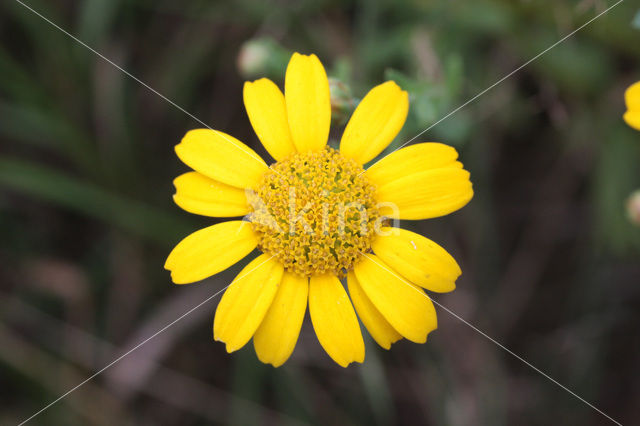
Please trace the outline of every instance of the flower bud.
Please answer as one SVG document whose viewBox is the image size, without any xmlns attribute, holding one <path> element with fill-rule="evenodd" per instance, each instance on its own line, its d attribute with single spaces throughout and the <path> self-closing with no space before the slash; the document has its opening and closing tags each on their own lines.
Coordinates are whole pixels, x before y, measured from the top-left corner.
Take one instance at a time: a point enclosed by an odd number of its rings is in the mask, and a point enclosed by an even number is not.
<svg viewBox="0 0 640 426">
<path fill-rule="evenodd" d="M 246 77 L 254 76 L 264 72 L 265 66 L 268 60 L 268 47 L 265 45 L 264 40 L 248 40 L 242 47 L 238 56 L 237 63 L 238 68 L 242 75 Z"/>
<path fill-rule="evenodd" d="M 258 77 L 278 78 L 282 76 L 286 68 L 290 53 L 276 42 L 269 38 L 250 39 L 244 43 L 241 48 L 237 58 L 237 67 L 242 76 L 247 79 L 260 78 Z"/>
<path fill-rule="evenodd" d="M 332 119 L 336 125 L 342 125 L 346 123 L 355 108 L 356 102 L 351 93 L 349 86 L 345 83 L 336 78 L 329 77 L 330 99 L 332 114 Z"/>
<path fill-rule="evenodd" d="M 629 220 L 635 225 L 640 225 L 640 189 L 633 192 L 628 198 L 626 203 L 627 213 Z"/>
</svg>

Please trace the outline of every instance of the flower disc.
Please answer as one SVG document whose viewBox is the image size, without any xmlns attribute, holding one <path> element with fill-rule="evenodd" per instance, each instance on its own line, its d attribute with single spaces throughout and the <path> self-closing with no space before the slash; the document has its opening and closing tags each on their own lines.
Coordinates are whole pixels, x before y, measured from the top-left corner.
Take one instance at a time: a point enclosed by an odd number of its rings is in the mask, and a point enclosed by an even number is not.
<svg viewBox="0 0 640 426">
<path fill-rule="evenodd" d="M 342 156 L 339 152 L 330 147 L 323 150 L 293 154 L 271 166 L 270 170 L 265 173 L 260 184 L 250 198 L 252 208 L 251 221 L 259 240 L 258 247 L 264 252 L 272 255 L 282 262 L 286 270 L 305 276 L 332 273 L 342 276 L 365 251 L 369 250 L 371 241 L 375 235 L 374 228 L 379 216 L 375 198 L 375 188 L 368 180 L 362 167 L 355 161 Z"/>
</svg>

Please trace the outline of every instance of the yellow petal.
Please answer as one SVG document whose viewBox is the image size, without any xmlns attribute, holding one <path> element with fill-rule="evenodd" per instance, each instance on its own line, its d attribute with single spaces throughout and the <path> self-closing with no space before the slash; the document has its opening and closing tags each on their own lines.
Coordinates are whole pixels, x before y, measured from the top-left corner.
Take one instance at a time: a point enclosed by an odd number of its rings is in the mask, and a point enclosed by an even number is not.
<svg viewBox="0 0 640 426">
<path fill-rule="evenodd" d="M 363 362 L 365 353 L 364 342 L 355 312 L 344 288 L 337 277 L 330 274 L 314 276 L 310 277 L 309 299 L 309 310 L 313 326 L 319 341 L 331 358 L 342 367 L 346 367 L 352 362 Z"/>
<path fill-rule="evenodd" d="M 174 283 L 179 284 L 189 283 L 201 280 L 217 273 L 236 263 L 252 251 L 257 245 L 257 239 L 249 222 L 237 221 L 226 221 L 197 231 L 184 238 L 170 253 L 165 263 L 165 269 L 171 270 L 171 276 Z"/>
<path fill-rule="evenodd" d="M 632 110 L 640 110 L 640 81 L 631 85 L 625 92 L 625 100 L 627 109 Z"/>
<path fill-rule="evenodd" d="M 633 128 L 637 130 L 640 130 L 640 109 L 632 111 L 628 111 L 624 114 L 623 118 L 628 125 Z"/>
<path fill-rule="evenodd" d="M 448 292 L 455 289 L 455 281 L 461 275 L 461 271 L 455 259 L 444 249 L 432 241 L 420 235 L 410 231 L 398 228 L 382 228 L 380 233 L 372 243 L 372 248 L 375 254 L 388 266 L 414 284 L 435 292 Z"/>
<path fill-rule="evenodd" d="M 177 205 L 189 212 L 206 216 L 219 217 L 225 217 L 242 216 L 248 214 L 250 211 L 245 194 L 245 190 L 241 189 L 218 182 L 197 172 L 189 172 L 181 175 L 174 180 L 174 185 L 176 188 L 176 193 L 173 198 Z"/>
<path fill-rule="evenodd" d="M 262 176 L 268 169 L 266 164 L 254 151 L 244 144 L 231 136 L 218 131 L 207 129 L 196 129 L 188 132 L 175 148 L 178 157 L 191 168 L 211 178 L 223 183 L 240 188 L 253 188 L 259 183 Z"/>
<path fill-rule="evenodd" d="M 262 321 L 272 302 L 276 293 L 283 274 L 283 265 L 270 255 L 263 254 L 252 261 L 240 272 L 225 292 L 216 310 L 214 321 L 214 339 L 226 343 L 226 350 L 230 353 L 243 347 L 251 338 Z"/>
<path fill-rule="evenodd" d="M 388 217 L 413 220 L 433 218 L 448 214 L 459 209 L 468 203 L 473 195 L 472 185 L 469 179 L 469 172 L 460 168 L 449 167 L 445 168 L 432 169 L 422 172 L 408 175 L 380 186 L 377 191 L 377 198 L 382 204 L 380 208 L 380 214 Z"/>
<path fill-rule="evenodd" d="M 266 149 L 274 159 L 280 160 L 296 151 L 290 135 L 284 96 L 278 87 L 269 79 L 263 78 L 253 82 L 245 82 L 243 92 L 244 104 L 254 131 Z"/>
<path fill-rule="evenodd" d="M 382 347 L 386 349 L 390 348 L 391 344 L 403 338 L 389 323 L 380 313 L 364 293 L 353 272 L 350 271 L 347 278 L 349 293 L 356 311 L 360 319 L 376 342 Z"/>
<path fill-rule="evenodd" d="M 340 144 L 340 150 L 342 154 L 363 164 L 371 160 L 384 150 L 400 131 L 406 119 L 409 107 L 408 93 L 404 91 L 393 81 L 388 81 L 373 88 L 362 100 L 354 112 L 345 129 Z"/>
<path fill-rule="evenodd" d="M 319 59 L 313 54 L 309 56 L 294 53 L 287 67 L 285 79 L 285 96 L 287 113 L 291 135 L 295 146 L 299 152 L 319 150 L 325 147 L 328 138 L 331 118 L 330 91 L 326 73 Z"/>
<path fill-rule="evenodd" d="M 437 321 L 435 309 L 431 301 L 420 288 L 415 286 L 402 278 L 376 256 L 369 254 L 365 254 L 360 262 L 355 265 L 354 272 L 364 292 L 373 304 L 394 329 L 407 339 L 417 343 L 425 343 L 428 333 L 437 328 Z"/>
<path fill-rule="evenodd" d="M 420 143 L 402 148 L 389 154 L 366 170 L 366 175 L 372 182 L 378 186 L 403 177 L 409 174 L 417 173 L 431 169 L 446 167 L 455 167 L 459 168 L 463 165 L 456 161 L 458 154 L 454 148 L 440 143 L 431 142 L 427 143 Z"/>
<path fill-rule="evenodd" d="M 308 279 L 292 273 L 284 272 L 280 285 L 272 304 L 255 334 L 253 340 L 255 350 L 258 357 L 263 363 L 269 363 L 276 367 L 282 365 L 291 355 L 295 347 L 303 321 L 306 310 L 309 286 Z"/>
</svg>

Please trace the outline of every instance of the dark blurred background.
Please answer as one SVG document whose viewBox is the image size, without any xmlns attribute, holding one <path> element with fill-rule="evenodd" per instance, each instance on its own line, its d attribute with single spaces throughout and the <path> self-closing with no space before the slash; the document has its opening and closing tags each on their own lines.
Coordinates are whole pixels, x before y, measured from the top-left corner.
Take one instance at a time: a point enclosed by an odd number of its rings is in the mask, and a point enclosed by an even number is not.
<svg viewBox="0 0 640 426">
<path fill-rule="evenodd" d="M 172 150 L 186 131 L 202 125 L 13 0 L 5 0 L 0 9 L 0 423 L 16 425 L 228 284 L 243 264 L 195 285 L 175 286 L 162 266 L 167 254 L 182 237 L 213 220 L 184 213 L 172 203 L 172 179 L 187 169 Z M 629 220 L 624 201 L 640 184 L 640 134 L 623 125 L 623 89 L 640 78 L 640 4 L 628 0 L 417 139 L 455 145 L 474 182 L 476 196 L 465 209 L 442 219 L 402 224 L 439 242 L 455 256 L 464 271 L 455 292 L 434 298 L 625 425 L 640 422 L 640 229 Z M 337 86 L 333 138 L 359 99 L 374 85 L 391 78 L 412 94 L 409 119 L 393 146 L 397 147 L 614 3 L 606 0 L 554 1 L 475 0 L 277 1 L 24 0 L 29 5 L 215 129 L 231 133 L 266 156 L 251 129 L 242 102 L 242 82 L 267 75 L 281 86 L 290 52 L 317 53 Z M 403 341 L 384 352 L 367 337 L 366 363 L 343 369 L 332 362 L 319 345 L 307 317 L 293 357 L 280 369 L 259 363 L 250 344 L 230 356 L 212 338 L 211 323 L 219 297 L 209 301 L 31 421 L 41 425 L 368 424 L 486 425 L 609 424 L 607 419 L 440 308 L 438 329 L 424 346 Z"/>
</svg>

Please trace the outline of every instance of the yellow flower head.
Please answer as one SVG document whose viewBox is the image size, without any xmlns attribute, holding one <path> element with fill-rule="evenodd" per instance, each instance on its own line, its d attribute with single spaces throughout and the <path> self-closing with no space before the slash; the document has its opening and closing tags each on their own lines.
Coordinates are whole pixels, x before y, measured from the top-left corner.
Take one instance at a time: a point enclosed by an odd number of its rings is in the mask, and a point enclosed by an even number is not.
<svg viewBox="0 0 640 426">
<path fill-rule="evenodd" d="M 293 352 L 308 304 L 313 327 L 323 348 L 335 362 L 344 367 L 354 361 L 363 363 L 365 350 L 357 315 L 377 343 L 387 349 L 401 337 L 422 344 L 437 326 L 435 308 L 423 289 L 438 292 L 451 292 L 461 271 L 455 260 L 440 246 L 423 236 L 390 225 L 392 220 L 405 219 L 417 220 L 443 216 L 464 206 L 474 196 L 468 173 L 458 161 L 455 149 L 439 143 L 418 143 L 393 152 L 366 170 L 362 167 L 383 151 L 401 130 L 409 109 L 408 95 L 391 80 L 375 87 L 362 99 L 344 130 L 338 151 L 327 146 L 331 120 L 329 83 L 324 69 L 317 56 L 294 53 L 286 70 L 284 95 L 268 78 L 245 83 L 243 94 L 247 114 L 259 139 L 276 162 L 269 167 L 253 150 L 228 134 L 203 128 L 188 132 L 175 150 L 179 158 L 194 170 L 175 178 L 175 203 L 189 212 L 212 217 L 246 217 L 206 227 L 186 237 L 172 251 L 165 264 L 176 284 L 199 281 L 228 268 L 257 248 L 262 252 L 241 271 L 223 295 L 214 318 L 214 338 L 225 343 L 228 353 L 239 349 L 252 339 L 259 360 L 277 367 L 283 364 Z M 348 294 L 340 279 L 346 277 Z"/>
<path fill-rule="evenodd" d="M 631 85 L 625 92 L 625 101 L 627 110 L 623 116 L 623 118 L 628 125 L 636 130 L 640 130 L 640 81 Z"/>
</svg>

